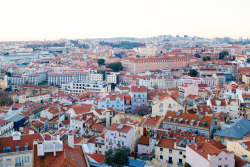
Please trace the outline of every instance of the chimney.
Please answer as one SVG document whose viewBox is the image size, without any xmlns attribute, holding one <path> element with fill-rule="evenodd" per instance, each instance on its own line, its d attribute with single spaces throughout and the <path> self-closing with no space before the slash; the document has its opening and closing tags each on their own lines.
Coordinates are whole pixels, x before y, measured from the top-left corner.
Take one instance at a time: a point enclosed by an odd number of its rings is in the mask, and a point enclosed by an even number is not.
<svg viewBox="0 0 250 167">
<path fill-rule="evenodd" d="M 58 142 L 60 139 L 60 135 L 61 134 L 57 133 L 57 138 Z"/>
<path fill-rule="evenodd" d="M 53 144 L 53 148 L 54 156 L 56 156 L 56 145 L 55 147 L 56 141 L 54 141 Z"/>
<path fill-rule="evenodd" d="M 40 156 L 44 156 L 44 152 L 43 147 L 44 146 L 43 141 L 38 141 L 37 144 L 37 155 Z"/>
<path fill-rule="evenodd" d="M 74 148 L 74 134 L 70 133 L 68 135 L 68 146 L 72 148 Z"/>
</svg>

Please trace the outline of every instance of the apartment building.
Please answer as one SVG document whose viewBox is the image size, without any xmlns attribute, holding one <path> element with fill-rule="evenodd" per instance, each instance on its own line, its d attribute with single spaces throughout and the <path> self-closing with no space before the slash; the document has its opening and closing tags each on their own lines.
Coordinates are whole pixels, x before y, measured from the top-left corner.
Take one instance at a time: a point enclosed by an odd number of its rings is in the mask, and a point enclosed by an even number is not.
<svg viewBox="0 0 250 167">
<path fill-rule="evenodd" d="M 131 86 L 131 101 L 132 113 L 133 111 L 136 107 L 143 106 L 147 106 L 147 90 L 146 86 Z"/>
<path fill-rule="evenodd" d="M 107 83 L 111 84 L 112 83 L 116 84 L 117 82 L 117 75 L 115 74 L 108 74 L 107 76 L 106 74 L 106 79 Z"/>
<path fill-rule="evenodd" d="M 133 73 L 137 73 L 144 72 L 150 70 L 159 70 L 167 68 L 179 68 L 188 67 L 190 59 L 185 57 L 169 57 L 165 58 L 124 58 L 121 60 L 122 64 L 123 65 L 125 70 L 130 72 Z"/>
<path fill-rule="evenodd" d="M 185 98 L 189 95 L 198 95 L 199 88 L 197 84 L 191 83 L 192 84 L 188 84 L 180 85 L 179 88 L 179 97 L 184 98 Z"/>
<path fill-rule="evenodd" d="M 99 100 L 98 103 L 98 109 L 105 109 L 109 107 L 113 107 L 111 108 L 119 110 L 124 110 L 124 106 L 125 102 L 124 95 L 109 95 L 104 98 Z"/>
<path fill-rule="evenodd" d="M 41 82 L 47 80 L 47 72 L 37 72 L 30 74 L 28 77 L 28 82 L 29 84 L 33 84 L 37 85 Z"/>
<path fill-rule="evenodd" d="M 224 73 L 214 73 L 213 76 L 217 81 L 217 85 L 220 86 L 225 86 L 226 82 L 226 77 Z"/>
<path fill-rule="evenodd" d="M 186 132 L 191 131 L 198 135 L 204 134 L 206 138 L 207 137 L 211 137 L 213 132 L 219 127 L 219 121 L 218 119 L 211 116 L 198 115 L 186 113 L 170 111 L 168 111 L 163 122 L 163 127 L 166 131 L 169 127 L 170 128 L 175 131 L 180 130 L 183 132 Z"/>
<path fill-rule="evenodd" d="M 109 150 L 107 149 L 112 149 L 114 150 L 119 147 L 124 146 L 129 147 L 132 153 L 132 146 L 134 145 L 135 141 L 133 141 L 133 128 L 130 126 L 122 124 L 113 123 L 107 130 L 107 131 L 105 134 L 105 151 Z"/>
<path fill-rule="evenodd" d="M 233 167 L 235 166 L 235 162 L 234 153 L 229 152 L 227 151 L 223 151 L 209 143 L 209 142 L 204 141 L 195 144 L 189 145 L 186 146 L 186 162 L 193 167 L 200 167 L 201 165 L 204 167 L 229 167 Z"/>
<path fill-rule="evenodd" d="M 176 111 L 174 112 L 181 111 L 185 111 L 185 110 L 184 106 L 179 103 L 175 98 L 168 94 L 160 96 L 158 99 L 157 99 L 153 101 L 152 110 L 152 115 L 162 116 L 164 117 L 168 111 Z"/>
<path fill-rule="evenodd" d="M 66 93 L 75 94 L 82 93 L 87 90 L 87 91 L 94 92 L 108 92 L 109 90 L 107 83 L 104 81 L 72 81 L 74 82 L 66 83 L 62 84 L 62 89 L 60 89 Z"/>
<path fill-rule="evenodd" d="M 55 72 L 49 72 L 48 75 L 48 85 L 62 85 L 62 84 L 74 81 L 84 81 L 88 80 L 88 72 L 81 70 L 76 70 L 72 69 L 71 71 L 70 69 L 70 72 L 59 73 Z"/>
<path fill-rule="evenodd" d="M 0 152 L 0 166 L 17 166 L 30 167 L 34 165 L 34 161 L 33 147 L 33 143 L 35 143 L 38 141 L 42 141 L 43 139 L 41 135 L 39 133 L 26 135 L 20 135 L 22 134 L 18 132 L 14 132 L 12 136 L 0 138 L 1 147 Z"/>
<path fill-rule="evenodd" d="M 103 81 L 103 74 L 95 73 L 97 74 L 89 74 L 89 80 L 92 81 Z"/>
<path fill-rule="evenodd" d="M 250 162 L 250 149 L 249 147 L 250 143 L 250 139 L 246 139 L 244 140 L 240 140 L 228 141 L 227 144 L 227 150 L 235 153 L 235 155 L 236 155 L 242 159 L 248 162 Z"/>
<path fill-rule="evenodd" d="M 163 162 L 158 165 L 165 164 L 166 164 L 169 166 L 182 166 L 185 164 L 186 158 L 186 150 L 185 145 L 190 143 L 185 143 L 179 142 L 175 139 L 173 139 L 162 137 L 156 145 L 155 148 L 155 159 L 160 162 Z"/>
<path fill-rule="evenodd" d="M 0 120 L 0 137 L 4 137 L 11 136 L 14 131 L 14 122 L 1 119 Z"/>
<path fill-rule="evenodd" d="M 12 75 L 10 78 L 11 85 L 21 85 L 26 84 L 27 81 L 28 83 L 28 75 Z"/>
</svg>

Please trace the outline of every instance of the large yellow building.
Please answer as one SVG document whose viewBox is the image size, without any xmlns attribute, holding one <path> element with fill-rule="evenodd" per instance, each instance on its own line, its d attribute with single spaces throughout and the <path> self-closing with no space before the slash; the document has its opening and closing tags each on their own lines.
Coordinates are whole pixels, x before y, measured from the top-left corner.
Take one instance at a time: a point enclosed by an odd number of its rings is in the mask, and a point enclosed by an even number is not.
<svg viewBox="0 0 250 167">
<path fill-rule="evenodd" d="M 250 84 L 250 75 L 242 75 L 242 82 L 244 82 L 246 84 Z"/>
<path fill-rule="evenodd" d="M 250 139 L 246 139 L 244 140 L 239 140 L 231 141 L 227 142 L 227 150 L 229 151 L 233 151 L 235 155 L 236 155 L 242 158 L 243 159 L 248 160 L 246 161 L 250 162 Z"/>
<path fill-rule="evenodd" d="M 173 111 L 178 112 L 180 110 L 184 111 L 185 109 L 181 104 L 176 101 L 173 97 L 167 94 L 167 95 L 160 96 L 158 99 L 153 101 L 152 110 L 152 116 L 165 116 L 168 110 L 169 111 Z"/>
</svg>

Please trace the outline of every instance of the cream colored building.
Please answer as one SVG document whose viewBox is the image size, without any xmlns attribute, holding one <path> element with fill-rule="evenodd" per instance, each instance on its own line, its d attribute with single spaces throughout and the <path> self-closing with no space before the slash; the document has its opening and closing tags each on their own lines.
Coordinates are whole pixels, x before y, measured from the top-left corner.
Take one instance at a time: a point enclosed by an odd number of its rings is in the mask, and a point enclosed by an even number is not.
<svg viewBox="0 0 250 167">
<path fill-rule="evenodd" d="M 26 97 L 26 101 L 32 101 L 36 103 L 39 103 L 43 100 L 49 99 L 51 97 L 50 94 L 44 93 L 45 94 L 40 94 L 32 96 L 30 96 Z"/>
<path fill-rule="evenodd" d="M 135 48 L 133 49 L 141 55 L 139 56 L 155 56 L 157 52 L 157 48 L 155 47 L 143 46 L 138 47 L 140 48 Z"/>
<path fill-rule="evenodd" d="M 235 155 L 238 155 L 236 156 L 243 158 L 241 159 L 246 159 L 249 163 L 250 161 L 250 148 L 248 148 L 250 144 L 250 139 L 244 139 L 246 140 L 242 140 L 228 141 L 227 144 L 227 150 L 229 151 L 233 151 Z"/>
<path fill-rule="evenodd" d="M 0 129 L 0 137 L 6 137 L 11 136 L 14 130 L 13 127 L 14 129 L 14 123 L 12 121 L 8 121 L 0 119 L 0 126 L 1 124 Z"/>
<path fill-rule="evenodd" d="M 7 88 L 8 84 L 7 79 L 7 75 L 3 75 L 5 76 L 0 76 L 0 89 L 5 90 Z"/>
<path fill-rule="evenodd" d="M 94 81 L 103 81 L 103 74 L 90 74 L 89 76 L 89 80 Z"/>
<path fill-rule="evenodd" d="M 156 116 L 154 115 L 161 116 L 165 116 L 168 110 L 169 111 L 174 111 L 178 112 L 180 110 L 184 111 L 185 109 L 182 105 L 175 100 L 169 95 L 162 95 L 164 96 L 160 96 L 157 100 L 153 101 L 152 110 L 152 116 Z"/>
<path fill-rule="evenodd" d="M 35 142 L 39 140 L 41 141 L 42 139 L 41 135 L 39 133 L 35 134 L 25 135 L 22 136 L 20 132 L 15 132 L 12 137 L 2 138 L 0 138 L 1 147 L 2 147 L 0 151 L 0 166 L 3 167 L 15 167 L 19 166 L 26 167 L 32 167 L 34 166 L 33 143 L 37 143 Z"/>
<path fill-rule="evenodd" d="M 178 146 L 177 147 L 176 140 L 168 138 L 162 138 L 159 142 L 155 147 L 155 159 L 151 162 L 153 162 L 155 166 L 161 166 L 166 167 L 170 165 L 175 167 L 179 166 L 183 166 L 185 163 L 186 151 L 186 147 L 182 147 Z"/>
<path fill-rule="evenodd" d="M 250 84 L 250 75 L 242 75 L 242 82 L 244 82 L 246 84 Z"/>
<path fill-rule="evenodd" d="M 105 77 L 107 77 L 106 80 L 107 78 L 107 83 L 115 83 L 116 85 L 117 81 L 117 75 L 115 74 L 110 74 Z"/>
</svg>

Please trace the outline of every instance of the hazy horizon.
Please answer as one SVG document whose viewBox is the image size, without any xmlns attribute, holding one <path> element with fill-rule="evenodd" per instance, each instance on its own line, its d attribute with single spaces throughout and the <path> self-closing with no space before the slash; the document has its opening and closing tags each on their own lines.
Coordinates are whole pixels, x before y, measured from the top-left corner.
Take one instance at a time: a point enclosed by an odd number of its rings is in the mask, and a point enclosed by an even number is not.
<svg viewBox="0 0 250 167">
<path fill-rule="evenodd" d="M 0 25 L 0 41 L 9 41 L 50 40 L 56 40 L 64 38 L 70 39 L 103 38 L 125 37 L 144 38 L 161 35 L 185 35 L 202 37 L 206 38 L 223 37 L 229 37 L 237 39 L 241 37 L 245 39 L 250 37 L 250 24 L 249 20 L 250 12 L 249 8 L 250 4 L 249 0 L 234 1 L 232 0 L 222 0 L 218 1 L 214 0 L 207 1 L 193 0 L 188 1 L 184 0 L 177 0 L 173 1 L 167 0 L 144 1 L 140 0 L 132 1 L 133 0 L 122 1 L 108 0 L 104 1 L 98 0 L 93 0 L 89 1 L 83 0 L 63 1 L 55 0 L 51 1 L 47 0 L 42 1 L 24 0 L 22 1 L 16 0 L 6 1 L 1 2 L 2 9 L 0 10 L 2 27 Z"/>
</svg>

